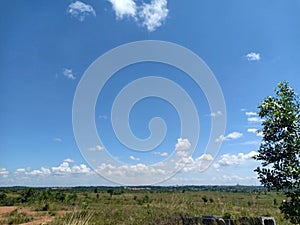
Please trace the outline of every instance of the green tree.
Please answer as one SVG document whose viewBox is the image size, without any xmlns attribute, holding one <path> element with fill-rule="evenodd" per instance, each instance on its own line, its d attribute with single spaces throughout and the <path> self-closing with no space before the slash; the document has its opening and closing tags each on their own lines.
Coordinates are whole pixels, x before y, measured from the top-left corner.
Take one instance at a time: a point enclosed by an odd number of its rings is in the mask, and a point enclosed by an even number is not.
<svg viewBox="0 0 300 225">
<path fill-rule="evenodd" d="M 256 168 L 255 170 L 261 183 L 269 189 L 282 190 L 284 191 L 287 198 L 280 206 L 281 211 L 285 214 L 286 219 L 288 219 L 295 224 L 300 224 L 300 109 L 299 98 L 292 88 L 288 84 L 287 82 L 281 82 L 275 90 L 276 96 L 265 98 L 259 106 L 259 116 L 262 120 L 262 130 L 260 131 L 262 135 L 262 142 L 258 151 L 258 155 L 254 159 L 261 161 L 261 167 Z"/>
</svg>

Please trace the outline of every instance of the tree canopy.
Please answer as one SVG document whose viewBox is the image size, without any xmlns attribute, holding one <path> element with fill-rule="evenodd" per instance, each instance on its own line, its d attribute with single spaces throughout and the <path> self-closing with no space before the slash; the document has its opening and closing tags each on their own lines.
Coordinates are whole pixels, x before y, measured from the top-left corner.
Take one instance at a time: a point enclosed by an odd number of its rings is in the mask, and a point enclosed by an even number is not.
<svg viewBox="0 0 300 225">
<path fill-rule="evenodd" d="M 293 89 L 289 86 L 287 82 L 281 82 L 275 90 L 275 97 L 270 96 L 265 98 L 259 106 L 259 110 L 258 114 L 262 121 L 262 128 L 260 131 L 262 135 L 262 142 L 255 159 L 261 161 L 261 167 L 256 168 L 255 170 L 258 174 L 258 178 L 262 184 L 270 189 L 283 190 L 287 198 L 280 206 L 281 211 L 285 214 L 285 217 L 293 223 L 298 224 L 300 223 L 300 103 L 299 98 Z"/>
</svg>

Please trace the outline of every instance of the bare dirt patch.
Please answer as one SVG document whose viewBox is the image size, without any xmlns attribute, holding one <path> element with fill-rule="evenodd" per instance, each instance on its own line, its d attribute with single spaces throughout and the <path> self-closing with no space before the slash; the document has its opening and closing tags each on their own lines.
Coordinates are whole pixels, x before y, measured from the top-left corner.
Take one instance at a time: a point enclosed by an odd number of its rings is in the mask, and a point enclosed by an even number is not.
<svg viewBox="0 0 300 225">
<path fill-rule="evenodd" d="M 0 206 L 0 221 L 3 217 L 3 215 L 17 209 L 17 207 L 15 206 Z"/>
<path fill-rule="evenodd" d="M 3 221 L 5 218 L 5 214 L 13 211 L 16 210 L 21 213 L 26 213 L 26 214 L 31 216 L 34 218 L 33 221 L 25 223 L 19 224 L 20 225 L 38 225 L 45 224 L 49 223 L 53 221 L 55 217 L 55 215 L 57 215 L 61 216 L 68 212 L 69 211 L 60 210 L 62 211 L 54 211 L 56 212 L 52 215 L 49 214 L 49 215 L 45 212 L 36 211 L 29 207 L 25 207 L 9 206 L 0 206 L 0 221 Z"/>
</svg>

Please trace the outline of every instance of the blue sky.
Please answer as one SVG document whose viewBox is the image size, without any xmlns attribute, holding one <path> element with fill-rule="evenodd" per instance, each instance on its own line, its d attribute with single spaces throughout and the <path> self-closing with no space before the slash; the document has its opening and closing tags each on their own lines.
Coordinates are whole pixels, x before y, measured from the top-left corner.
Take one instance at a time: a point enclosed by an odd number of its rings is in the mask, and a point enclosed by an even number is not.
<svg viewBox="0 0 300 225">
<path fill-rule="evenodd" d="M 138 185 L 165 171 L 151 169 L 150 164 L 162 162 L 173 154 L 178 154 L 186 165 L 179 173 L 160 184 L 242 184 L 255 185 L 259 184 L 253 169 L 259 164 L 251 158 L 258 149 L 261 138 L 255 131 L 260 128 L 260 121 L 256 114 L 257 106 L 265 96 L 273 95 L 275 86 L 281 81 L 287 80 L 297 93 L 300 93 L 300 1 L 243 1 L 231 0 L 222 2 L 213 0 L 207 1 L 192 0 L 185 3 L 181 1 L 153 0 L 143 1 L 135 0 L 35 1 L 19 1 L 11 0 L 2 2 L 3 11 L 0 16 L 0 100 L 1 104 L 0 119 L 0 185 L 66 186 L 77 185 L 105 185 L 116 184 L 99 176 L 96 172 L 106 176 L 111 173 L 125 178 L 121 181 L 126 182 L 127 176 L 136 177 L 143 176 L 145 180 L 134 180 Z M 219 111 L 211 112 L 205 95 L 185 73 L 173 67 L 158 63 L 141 63 L 123 68 L 112 76 L 102 90 L 95 107 L 95 121 L 98 133 L 103 141 L 102 145 L 92 144 L 87 151 L 96 152 L 108 151 L 113 158 L 121 162 L 122 166 L 113 165 L 105 161 L 96 169 L 89 160 L 84 159 L 74 137 L 72 121 L 72 106 L 77 87 L 87 68 L 99 57 L 110 50 L 124 44 L 144 40 L 159 40 L 175 43 L 189 49 L 203 59 L 207 65 L 213 72 L 222 90 L 226 106 L 226 133 L 214 141 L 223 143 L 216 157 L 205 153 L 211 127 L 212 118 L 225 117 L 225 112 Z M 175 82 L 190 95 L 198 111 L 200 127 L 199 141 L 193 156 L 188 156 L 179 151 L 188 149 L 192 146 L 188 137 L 181 137 L 179 115 L 171 104 L 159 98 L 151 97 L 143 99 L 132 108 L 129 121 L 133 134 L 142 139 L 149 137 L 148 122 L 154 117 L 162 117 L 168 127 L 165 138 L 158 147 L 148 152 L 135 151 L 122 145 L 115 135 L 111 123 L 111 107 L 120 90 L 129 83 L 146 76 L 160 76 Z M 203 171 L 201 165 L 207 161 L 211 166 Z"/>
</svg>

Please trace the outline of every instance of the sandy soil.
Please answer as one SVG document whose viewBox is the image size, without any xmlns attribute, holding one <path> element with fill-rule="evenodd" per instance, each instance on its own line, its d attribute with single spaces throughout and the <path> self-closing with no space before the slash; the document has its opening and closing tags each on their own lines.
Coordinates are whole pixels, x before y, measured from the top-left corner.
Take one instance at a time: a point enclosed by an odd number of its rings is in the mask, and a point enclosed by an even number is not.
<svg viewBox="0 0 300 225">
<path fill-rule="evenodd" d="M 32 216 L 34 217 L 34 220 L 30 222 L 19 224 L 22 225 L 39 225 L 46 224 L 50 222 L 54 219 L 55 216 L 45 215 L 41 215 L 41 212 L 38 212 L 33 210 L 29 207 L 25 207 L 7 206 L 0 206 L 0 220 L 3 220 L 5 214 L 13 211 L 17 209 L 19 211 L 17 212 L 22 212 Z M 58 215 L 63 215 L 68 212 L 66 211 L 56 211 L 55 214 Z"/>
</svg>

